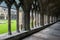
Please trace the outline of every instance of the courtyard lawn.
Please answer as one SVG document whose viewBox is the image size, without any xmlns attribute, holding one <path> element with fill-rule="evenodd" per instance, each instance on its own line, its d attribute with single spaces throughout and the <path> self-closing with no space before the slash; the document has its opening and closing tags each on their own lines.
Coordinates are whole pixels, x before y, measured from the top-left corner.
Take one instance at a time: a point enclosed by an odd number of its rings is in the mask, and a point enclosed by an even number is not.
<svg viewBox="0 0 60 40">
<path fill-rule="evenodd" d="M 0 34 L 8 33 L 8 20 L 0 20 Z M 12 33 L 14 31 L 16 31 L 16 20 L 11 20 L 11 29 Z M 32 28 L 32 27 L 31 24 L 32 26 L 32 21 L 30 21 L 30 28 Z M 34 21 L 33 23 L 35 23 Z"/>
<path fill-rule="evenodd" d="M 0 34 L 7 33 L 8 31 L 8 21 L 6 20 L 0 20 Z M 16 20 L 11 20 L 11 31 L 16 31 Z"/>
</svg>

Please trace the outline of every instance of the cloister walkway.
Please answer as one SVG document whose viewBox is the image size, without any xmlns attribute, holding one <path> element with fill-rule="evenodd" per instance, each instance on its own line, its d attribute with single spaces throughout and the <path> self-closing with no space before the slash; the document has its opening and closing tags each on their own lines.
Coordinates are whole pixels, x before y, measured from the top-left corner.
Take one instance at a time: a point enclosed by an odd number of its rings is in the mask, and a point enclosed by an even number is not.
<svg viewBox="0 0 60 40">
<path fill-rule="evenodd" d="M 57 23 L 56 23 L 45 29 L 41 31 L 30 36 L 22 40 L 60 40 L 60 22 L 59 22 Z"/>
</svg>

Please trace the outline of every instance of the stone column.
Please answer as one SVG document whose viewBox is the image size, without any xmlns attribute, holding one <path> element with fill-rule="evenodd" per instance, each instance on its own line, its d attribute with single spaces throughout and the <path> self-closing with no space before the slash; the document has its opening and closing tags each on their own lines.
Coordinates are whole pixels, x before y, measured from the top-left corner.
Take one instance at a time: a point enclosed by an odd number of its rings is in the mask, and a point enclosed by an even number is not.
<svg viewBox="0 0 60 40">
<path fill-rule="evenodd" d="M 52 24 L 52 15 L 51 17 L 51 21 L 50 21 Z"/>
<path fill-rule="evenodd" d="M 44 14 L 40 14 L 40 25 L 43 26 L 44 26 Z"/>
<path fill-rule="evenodd" d="M 51 13 L 49 9 L 49 6 L 47 6 L 47 10 L 48 20 L 48 24 L 50 24 L 50 13 Z"/>
<path fill-rule="evenodd" d="M 50 15 L 48 13 L 48 24 L 50 24 Z"/>
<path fill-rule="evenodd" d="M 11 35 L 12 34 L 11 31 L 11 6 L 8 6 L 8 34 Z"/>
<path fill-rule="evenodd" d="M 53 16 L 51 16 L 51 21 L 53 24 Z"/>
<path fill-rule="evenodd" d="M 54 15 L 53 17 L 53 24 L 54 22 Z"/>
<path fill-rule="evenodd" d="M 17 12 L 17 32 L 21 32 L 19 30 L 19 8 L 18 7 L 16 8 Z"/>
<path fill-rule="evenodd" d="M 36 25 L 39 26 L 39 12 L 37 10 L 36 19 Z"/>
<path fill-rule="evenodd" d="M 56 15 L 56 23 L 58 21 L 58 17 Z"/>
<path fill-rule="evenodd" d="M 37 20 L 37 25 L 39 26 L 40 21 L 38 20 L 40 20 L 39 17 L 40 15 L 38 10 L 37 15 L 38 19 Z"/>
<path fill-rule="evenodd" d="M 55 23 L 56 21 L 56 15 L 55 17 Z"/>
<path fill-rule="evenodd" d="M 34 28 L 34 23 L 33 25 L 34 19 L 33 13 L 34 15 L 33 10 L 32 8 L 32 28 Z"/>
<path fill-rule="evenodd" d="M 54 22 L 54 15 L 53 17 L 53 24 Z"/>
<path fill-rule="evenodd" d="M 55 23 L 56 21 L 56 15 L 55 17 Z"/>
<path fill-rule="evenodd" d="M 54 23 L 55 21 L 55 15 L 54 17 Z"/>
<path fill-rule="evenodd" d="M 24 9 L 24 14 L 23 15 L 24 17 L 23 18 L 24 22 L 23 22 L 25 30 L 30 30 L 30 11 L 28 9 Z"/>
<path fill-rule="evenodd" d="M 43 26 L 44 26 L 44 7 L 42 1 L 43 0 L 40 0 L 40 25 Z"/>
<path fill-rule="evenodd" d="M 35 10 L 35 28 L 36 26 L 36 8 Z"/>
</svg>

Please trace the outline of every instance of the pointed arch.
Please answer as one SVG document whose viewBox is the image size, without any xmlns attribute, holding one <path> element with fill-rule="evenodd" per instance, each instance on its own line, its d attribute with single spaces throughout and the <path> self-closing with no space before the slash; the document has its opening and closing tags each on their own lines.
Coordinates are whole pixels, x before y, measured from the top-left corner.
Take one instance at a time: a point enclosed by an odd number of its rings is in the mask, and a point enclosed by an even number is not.
<svg viewBox="0 0 60 40">
<path fill-rule="evenodd" d="M 31 22 L 30 23 L 33 28 L 39 26 L 40 26 L 40 9 L 39 2 L 35 0 L 34 0 L 31 5 L 30 14 L 31 14 L 30 17 L 31 17 L 30 20 Z"/>
<path fill-rule="evenodd" d="M 8 32 L 8 10 L 7 5 L 4 0 L 0 5 L 0 24 L 1 22 L 0 27 L 1 27 L 0 30 L 0 34 L 3 34 Z M 3 31 L 4 30 L 6 31 Z"/>
<path fill-rule="evenodd" d="M 11 10 L 11 29 L 12 33 L 14 31 L 16 31 L 17 25 L 17 21 L 16 23 L 17 17 L 16 6 L 13 4 L 12 3 Z"/>
<path fill-rule="evenodd" d="M 24 27 L 24 12 L 22 6 L 20 6 L 19 9 L 19 25 L 20 31 L 24 30 L 25 32 Z"/>
</svg>

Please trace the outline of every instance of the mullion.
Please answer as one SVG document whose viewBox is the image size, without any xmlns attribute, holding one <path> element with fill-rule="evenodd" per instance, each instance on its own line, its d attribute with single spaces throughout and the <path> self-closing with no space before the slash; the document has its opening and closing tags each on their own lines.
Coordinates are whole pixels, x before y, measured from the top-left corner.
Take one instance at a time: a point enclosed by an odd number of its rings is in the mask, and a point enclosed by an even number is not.
<svg viewBox="0 0 60 40">
<path fill-rule="evenodd" d="M 34 12 L 33 13 L 34 7 L 34 2 L 32 5 L 32 27 L 33 29 L 34 27 L 33 23 L 34 24 L 33 20 L 34 21 L 33 17 L 34 18 L 33 16 Z"/>
<path fill-rule="evenodd" d="M 36 26 L 36 13 L 37 9 L 36 4 L 36 0 L 35 1 L 35 28 Z"/>
<path fill-rule="evenodd" d="M 16 19 L 17 23 L 17 32 L 21 32 L 19 30 L 19 8 L 17 8 L 17 21 Z"/>
</svg>

